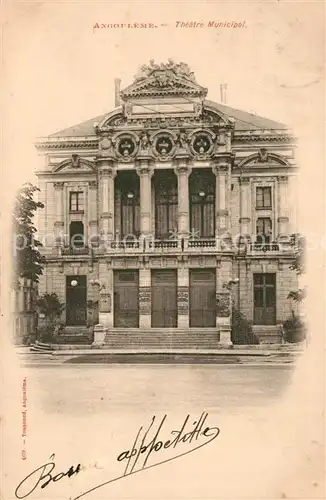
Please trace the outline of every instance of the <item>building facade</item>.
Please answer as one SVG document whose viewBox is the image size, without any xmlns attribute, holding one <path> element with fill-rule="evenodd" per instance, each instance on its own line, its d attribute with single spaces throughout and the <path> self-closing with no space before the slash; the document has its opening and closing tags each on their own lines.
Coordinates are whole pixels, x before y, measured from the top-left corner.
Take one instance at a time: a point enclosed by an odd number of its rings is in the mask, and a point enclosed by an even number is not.
<svg viewBox="0 0 326 500">
<path fill-rule="evenodd" d="M 170 61 L 166 64 L 143 65 L 131 85 L 120 92 L 121 105 L 106 114 L 39 140 L 36 147 L 45 160 L 43 170 L 37 173 L 44 209 L 40 212 L 38 228 L 47 262 L 39 288 L 40 293 L 55 292 L 66 305 L 63 321 L 67 331 L 79 333 L 98 321 L 105 333 L 105 343 L 113 345 L 144 345 L 194 347 L 230 344 L 230 317 L 232 305 L 253 322 L 255 331 L 261 342 L 279 340 L 280 325 L 291 313 L 291 303 L 286 299 L 289 291 L 297 288 L 297 277 L 291 266 L 294 255 L 291 234 L 296 232 L 296 222 L 291 199 L 297 173 L 294 157 L 295 142 L 290 132 L 282 124 L 206 100 L 207 90 L 196 82 L 194 75 L 186 64 Z"/>
</svg>

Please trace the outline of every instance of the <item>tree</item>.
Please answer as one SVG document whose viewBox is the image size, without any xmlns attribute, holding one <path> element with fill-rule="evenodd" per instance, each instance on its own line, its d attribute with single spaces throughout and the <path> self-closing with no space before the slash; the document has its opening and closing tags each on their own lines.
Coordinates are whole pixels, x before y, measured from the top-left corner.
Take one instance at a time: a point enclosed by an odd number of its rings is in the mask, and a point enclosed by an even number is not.
<svg viewBox="0 0 326 500">
<path fill-rule="evenodd" d="M 14 247 L 13 250 L 16 262 L 15 271 L 15 281 L 17 285 L 19 278 L 26 278 L 31 279 L 34 283 L 39 283 L 39 277 L 43 272 L 43 265 L 45 261 L 45 257 L 41 255 L 38 248 L 42 246 L 41 242 L 34 238 L 36 231 L 33 220 L 36 210 L 44 208 L 43 203 L 34 200 L 34 194 L 40 189 L 30 183 L 25 183 L 18 193 L 14 207 L 13 214 L 13 224 L 14 234 L 13 243 Z"/>
<path fill-rule="evenodd" d="M 60 317 L 62 312 L 65 308 L 65 305 L 59 301 L 59 299 L 56 293 L 50 293 L 52 294 L 45 293 L 37 299 L 36 304 L 39 313 L 44 315 L 46 320 L 48 320 L 50 324 L 54 324 L 55 320 Z"/>
<path fill-rule="evenodd" d="M 304 237 L 299 234 L 293 234 L 292 237 L 292 241 L 295 246 L 296 250 L 295 255 L 295 259 L 292 265 L 291 264 L 291 269 L 296 271 L 298 276 L 302 275 L 305 270 L 305 241 Z M 292 291 L 288 294 L 288 298 L 293 300 L 298 303 L 302 302 L 306 295 L 306 289 L 299 289 L 296 291 Z"/>
</svg>

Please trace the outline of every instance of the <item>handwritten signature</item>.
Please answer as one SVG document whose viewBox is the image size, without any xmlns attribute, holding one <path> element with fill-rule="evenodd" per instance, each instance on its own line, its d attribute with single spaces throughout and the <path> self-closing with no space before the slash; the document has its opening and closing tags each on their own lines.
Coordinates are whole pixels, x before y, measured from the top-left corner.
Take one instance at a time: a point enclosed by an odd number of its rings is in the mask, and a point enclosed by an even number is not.
<svg viewBox="0 0 326 500">
<path fill-rule="evenodd" d="M 167 414 L 162 418 L 155 433 L 154 426 L 157 420 L 156 416 L 153 416 L 150 424 L 146 430 L 142 425 L 138 431 L 131 449 L 122 452 L 117 456 L 117 461 L 125 463 L 125 469 L 122 475 L 108 480 L 93 487 L 77 496 L 72 500 L 77 500 L 93 491 L 131 475 L 164 464 L 193 452 L 205 446 L 217 438 L 221 430 L 217 427 L 211 427 L 205 424 L 208 416 L 208 412 L 203 412 L 198 420 L 192 422 L 193 429 L 189 430 L 185 429 L 190 425 L 190 415 L 187 415 L 180 429 L 170 431 L 171 437 L 165 440 L 159 437 L 163 427 L 167 419 Z M 65 477 L 69 478 L 79 473 L 81 469 L 81 463 L 76 466 L 72 466 L 65 472 L 53 473 L 56 465 L 54 461 L 55 455 L 50 456 L 51 461 L 44 464 L 36 469 L 23 479 L 17 487 L 15 491 L 16 498 L 22 499 L 30 495 L 39 485 L 43 489 L 52 482 L 57 482 Z M 148 464 L 148 460 L 151 454 L 155 454 L 169 449 L 174 450 L 182 444 L 187 444 L 196 443 L 196 446 L 186 449 L 182 452 L 160 461 L 153 464 Z M 154 435 L 150 441 L 148 441 L 148 434 L 154 430 Z"/>
</svg>

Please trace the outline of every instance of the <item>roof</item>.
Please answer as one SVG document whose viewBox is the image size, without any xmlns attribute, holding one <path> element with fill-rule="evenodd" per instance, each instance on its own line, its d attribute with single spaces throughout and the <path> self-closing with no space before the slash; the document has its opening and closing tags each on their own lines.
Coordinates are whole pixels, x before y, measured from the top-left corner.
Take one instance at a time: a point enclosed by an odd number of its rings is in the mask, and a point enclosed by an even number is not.
<svg viewBox="0 0 326 500">
<path fill-rule="evenodd" d="M 224 114 L 235 119 L 235 131 L 266 130 L 286 130 L 287 128 L 284 124 L 244 111 L 239 110 L 222 104 L 207 100 L 205 100 L 204 104 L 211 107 Z M 108 113 L 105 114 L 98 116 L 68 128 L 59 131 L 53 134 L 49 135 L 49 137 L 79 137 L 94 136 L 94 122 L 101 122 L 106 117 Z"/>
</svg>

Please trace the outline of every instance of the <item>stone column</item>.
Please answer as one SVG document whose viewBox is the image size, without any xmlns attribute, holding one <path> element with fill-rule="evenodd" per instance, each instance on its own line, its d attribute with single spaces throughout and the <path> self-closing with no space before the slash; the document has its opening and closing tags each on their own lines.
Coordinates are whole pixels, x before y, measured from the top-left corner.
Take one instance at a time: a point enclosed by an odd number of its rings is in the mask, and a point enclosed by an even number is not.
<svg viewBox="0 0 326 500">
<path fill-rule="evenodd" d="M 64 182 L 54 182 L 55 197 L 55 201 L 56 219 L 54 225 L 54 230 L 56 242 L 57 246 L 62 247 L 64 243 L 63 241 L 64 219 L 64 200 L 63 196 L 64 190 Z"/>
<path fill-rule="evenodd" d="M 288 205 L 288 179 L 285 175 L 277 178 L 278 182 L 278 220 L 277 218 L 278 224 L 278 237 L 282 239 L 289 236 L 289 228 Z"/>
<path fill-rule="evenodd" d="M 186 160 L 179 160 L 175 170 L 178 180 L 178 231 L 180 238 L 184 238 L 187 239 L 189 234 L 189 176 L 191 172 L 191 169 L 188 165 Z"/>
<path fill-rule="evenodd" d="M 239 181 L 240 183 L 240 232 L 242 236 L 247 236 L 251 239 L 251 195 L 250 177 L 240 177 Z"/>
<path fill-rule="evenodd" d="M 217 158 L 217 165 L 212 170 L 216 177 L 216 184 L 215 221 L 215 228 L 216 236 L 219 242 L 225 245 L 231 243 L 230 224 L 230 211 L 229 207 L 230 201 L 230 190 L 231 186 L 230 182 L 231 168 L 231 157 Z"/>
<path fill-rule="evenodd" d="M 99 189 L 100 197 L 100 209 L 101 231 L 106 242 L 112 241 L 114 238 L 114 181 L 116 174 L 116 168 L 115 168 L 112 160 L 106 159 L 98 159 L 99 167 L 100 185 Z"/>
<path fill-rule="evenodd" d="M 150 269 L 142 268 L 144 269 L 139 269 L 139 328 L 151 328 L 151 273 Z"/>
<path fill-rule="evenodd" d="M 89 237 L 89 243 L 90 245 L 95 243 L 98 236 L 98 218 L 97 195 L 97 190 L 98 186 L 96 181 L 90 181 L 88 187 L 89 187 L 88 198 L 88 211 Z"/>
<path fill-rule="evenodd" d="M 178 320 L 178 328 L 189 328 L 189 270 L 183 262 L 178 269 L 178 283 L 177 298 Z"/>
<path fill-rule="evenodd" d="M 231 281 L 232 277 L 232 260 L 221 260 L 218 264 L 216 270 L 216 324 L 219 334 L 219 347 L 228 347 L 232 345 L 231 336 L 231 325 L 232 303 L 231 287 L 232 287 Z"/>
<path fill-rule="evenodd" d="M 149 237 L 151 234 L 151 178 L 154 172 L 153 167 L 152 169 L 148 160 L 139 160 L 137 168 L 137 173 L 140 178 L 140 231 L 143 237 Z"/>
</svg>

